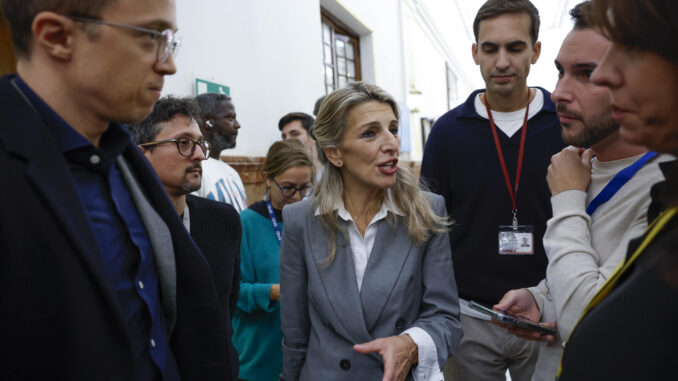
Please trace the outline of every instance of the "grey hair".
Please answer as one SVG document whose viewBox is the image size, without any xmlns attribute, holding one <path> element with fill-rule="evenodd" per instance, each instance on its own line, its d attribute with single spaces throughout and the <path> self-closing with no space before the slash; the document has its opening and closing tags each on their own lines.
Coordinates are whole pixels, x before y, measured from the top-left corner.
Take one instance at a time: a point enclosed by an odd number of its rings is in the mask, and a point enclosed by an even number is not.
<svg viewBox="0 0 678 381">
<path fill-rule="evenodd" d="M 377 86 L 363 82 L 354 82 L 329 94 L 322 103 L 315 124 L 311 129 L 312 135 L 320 148 L 318 154 L 324 169 L 318 185 L 314 189 L 313 209 L 319 211 L 321 223 L 329 234 L 329 253 L 323 265 L 327 266 L 332 263 L 336 254 L 336 232 L 347 234 L 337 221 L 338 217 L 334 207 L 342 198 L 344 192 L 343 179 L 340 169 L 332 164 L 325 155 L 324 148 L 332 148 L 340 145 L 348 127 L 348 120 L 350 113 L 355 106 L 371 101 L 375 101 L 389 105 L 398 121 L 399 115 L 397 103 L 392 96 Z M 427 240 L 431 232 L 445 232 L 449 224 L 445 218 L 435 215 L 416 177 L 408 167 L 399 165 L 395 183 L 391 190 L 395 205 L 405 218 L 409 235 L 415 244 L 420 244 Z M 395 224 L 396 218 L 393 214 L 389 214 L 390 222 Z"/>
</svg>

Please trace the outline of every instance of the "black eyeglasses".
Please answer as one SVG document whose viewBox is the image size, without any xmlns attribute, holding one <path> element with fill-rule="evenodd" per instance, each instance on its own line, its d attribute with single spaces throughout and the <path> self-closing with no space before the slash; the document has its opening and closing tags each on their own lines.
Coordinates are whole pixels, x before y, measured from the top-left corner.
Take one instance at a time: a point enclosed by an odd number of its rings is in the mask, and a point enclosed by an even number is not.
<svg viewBox="0 0 678 381">
<path fill-rule="evenodd" d="M 206 159 L 207 157 L 208 159 L 211 148 L 210 144 L 206 141 L 203 140 L 197 141 L 187 137 L 178 138 L 151 142 L 140 144 L 141 147 L 149 147 L 161 144 L 170 143 L 175 143 L 179 154 L 185 157 L 190 157 L 194 154 L 196 146 L 199 146 L 202 150 Z"/>
<path fill-rule="evenodd" d="M 181 42 L 179 38 L 177 38 L 172 30 L 166 29 L 161 32 L 155 30 L 133 26 L 114 23 L 96 19 L 93 19 L 76 16 L 64 16 L 74 21 L 104 25 L 132 30 L 148 34 L 152 40 L 157 42 L 158 46 L 156 54 L 157 60 L 162 63 L 166 61 L 171 56 L 176 57 Z"/>
<path fill-rule="evenodd" d="M 288 198 L 293 196 L 297 192 L 299 192 L 300 196 L 303 198 L 309 195 L 313 187 L 306 185 L 300 187 L 288 186 L 284 187 L 279 184 L 274 178 L 270 177 L 273 182 L 277 185 L 280 190 L 283 197 Z"/>
</svg>

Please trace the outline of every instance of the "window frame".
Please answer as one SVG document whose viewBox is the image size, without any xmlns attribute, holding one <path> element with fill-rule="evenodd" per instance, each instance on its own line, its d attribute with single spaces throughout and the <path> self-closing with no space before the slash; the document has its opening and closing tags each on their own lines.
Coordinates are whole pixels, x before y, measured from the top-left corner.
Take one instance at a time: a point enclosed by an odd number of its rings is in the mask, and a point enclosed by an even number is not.
<svg viewBox="0 0 678 381">
<path fill-rule="evenodd" d="M 323 61 L 323 81 L 325 89 L 325 93 L 329 94 L 329 88 L 336 90 L 339 86 L 339 77 L 345 77 L 347 82 L 358 81 L 362 80 L 360 49 L 360 36 L 339 20 L 321 7 L 321 38 Z M 353 58 L 352 60 L 345 56 L 338 56 L 336 47 L 338 39 L 353 47 Z M 354 77 L 348 76 L 348 64 L 345 74 L 339 74 L 339 58 L 344 58 L 347 63 L 352 61 L 354 65 Z M 326 47 L 328 47 L 324 37 L 325 31 L 323 26 L 328 25 L 330 32 L 330 38 L 331 44 L 330 48 L 332 56 L 331 63 L 326 62 Z M 328 78 L 327 73 L 328 67 L 332 72 L 332 84 L 327 83 Z"/>
</svg>

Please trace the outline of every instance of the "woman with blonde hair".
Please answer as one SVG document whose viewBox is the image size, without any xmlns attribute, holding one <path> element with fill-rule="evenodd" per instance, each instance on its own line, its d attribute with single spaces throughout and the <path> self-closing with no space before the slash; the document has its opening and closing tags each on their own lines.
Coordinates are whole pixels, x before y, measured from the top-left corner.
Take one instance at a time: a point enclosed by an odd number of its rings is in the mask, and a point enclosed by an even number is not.
<svg viewBox="0 0 678 381">
<path fill-rule="evenodd" d="M 411 371 L 415 380 L 442 379 L 441 368 L 454 351 L 461 337 L 458 298 L 453 274 L 444 199 L 420 189 L 417 179 L 406 166 L 399 166 L 398 109 L 393 98 L 377 86 L 359 82 L 333 92 L 323 102 L 312 133 L 320 149 L 323 175 L 311 198 L 286 208 L 283 212 L 286 221 L 281 250 L 281 316 L 283 335 L 283 380 L 403 380 Z"/>
<path fill-rule="evenodd" d="M 240 366 L 239 379 L 250 381 L 272 381 L 278 379 L 282 365 L 279 293 L 280 295 L 280 243 L 283 226 L 283 217 L 281 212 L 284 206 L 297 202 L 310 193 L 314 175 L 313 160 L 308 150 L 296 138 L 274 143 L 269 150 L 264 163 L 263 172 L 266 189 L 264 200 L 254 203 L 240 214 L 242 225 L 241 258 L 241 278 L 239 295 L 236 311 L 233 318 L 233 343 L 239 355 Z"/>
</svg>

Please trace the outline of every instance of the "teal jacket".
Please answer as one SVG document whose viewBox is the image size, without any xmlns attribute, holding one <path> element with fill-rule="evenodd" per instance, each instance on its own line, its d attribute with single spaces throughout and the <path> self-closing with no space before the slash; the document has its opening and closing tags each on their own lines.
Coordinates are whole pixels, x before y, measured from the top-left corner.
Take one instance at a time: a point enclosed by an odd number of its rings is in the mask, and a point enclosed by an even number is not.
<svg viewBox="0 0 678 381">
<path fill-rule="evenodd" d="M 270 286 L 280 283 L 280 248 L 271 221 L 268 216 L 264 202 L 261 201 L 253 204 L 240 214 L 242 225 L 241 260 L 241 275 L 239 297 L 232 321 L 234 330 L 233 343 L 239 355 L 240 369 L 239 378 L 248 381 L 269 381 L 278 380 L 282 369 L 282 336 L 280 320 L 279 302 L 270 301 Z M 280 212 L 276 211 L 279 224 L 282 231 L 282 217 Z"/>
</svg>

